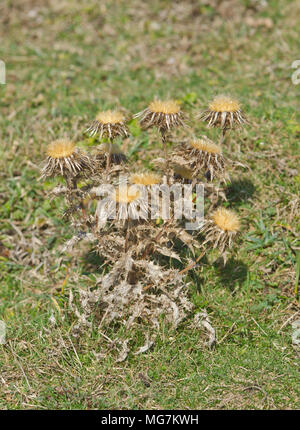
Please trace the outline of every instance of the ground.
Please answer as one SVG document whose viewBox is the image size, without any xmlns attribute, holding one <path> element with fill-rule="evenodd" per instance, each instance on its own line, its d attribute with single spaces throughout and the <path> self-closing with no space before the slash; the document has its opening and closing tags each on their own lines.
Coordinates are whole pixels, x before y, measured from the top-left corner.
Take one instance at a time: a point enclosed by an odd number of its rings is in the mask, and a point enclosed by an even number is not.
<svg viewBox="0 0 300 430">
<path fill-rule="evenodd" d="M 299 168 L 299 86 L 292 83 L 292 62 L 299 59 L 299 2 L 286 0 L 270 1 L 249 0 L 220 2 L 199 0 L 142 2 L 137 0 L 118 1 L 74 0 L 3 0 L 0 6 L 1 59 L 6 63 L 6 85 L 0 85 L 1 115 L 0 119 L 1 157 L 0 212 L 0 319 L 7 325 L 7 343 L 0 346 L 0 409 L 93 409 L 97 408 L 134 409 L 299 409 L 299 350 L 292 342 L 292 322 L 300 318 L 299 298 L 297 292 L 300 265 L 299 250 L 300 173 Z M 191 119 L 191 128 L 196 135 L 204 133 L 215 139 L 217 134 L 195 119 L 195 114 L 205 107 L 211 97 L 220 92 L 234 95 L 240 99 L 252 125 L 230 134 L 224 145 L 226 154 L 237 156 L 248 168 L 234 172 L 227 188 L 228 206 L 238 211 L 244 225 L 238 248 L 224 268 L 214 253 L 209 253 L 199 266 L 188 275 L 190 293 L 197 310 L 206 309 L 217 334 L 217 345 L 209 350 L 204 342 L 205 332 L 190 328 L 187 322 L 175 331 L 166 327 L 162 328 L 153 347 L 144 354 L 130 354 L 124 362 L 116 363 L 118 341 L 130 337 L 133 352 L 144 343 L 144 333 L 126 333 L 121 328 L 104 333 L 100 330 L 88 331 L 79 338 L 73 338 L 71 332 L 73 320 L 68 311 L 68 298 L 71 288 L 93 286 L 98 267 L 93 255 L 60 253 L 62 245 L 72 233 L 61 217 L 64 203 L 60 200 L 48 202 L 47 193 L 54 183 L 37 181 L 47 143 L 59 137 L 70 137 L 86 148 L 92 143 L 84 133 L 86 125 L 100 108 L 124 107 L 128 113 L 135 113 L 144 108 L 153 97 L 172 97 L 178 100 Z M 131 121 L 131 136 L 123 142 L 123 149 L 139 165 L 162 153 L 156 132 L 144 133 Z M 178 139 L 192 130 L 178 131 Z"/>
</svg>

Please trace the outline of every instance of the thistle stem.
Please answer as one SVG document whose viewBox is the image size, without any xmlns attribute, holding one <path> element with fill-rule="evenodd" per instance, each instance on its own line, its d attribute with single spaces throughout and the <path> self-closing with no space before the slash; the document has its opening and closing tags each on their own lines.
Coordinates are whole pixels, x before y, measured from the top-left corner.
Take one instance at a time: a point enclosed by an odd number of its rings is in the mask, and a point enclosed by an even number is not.
<svg viewBox="0 0 300 430">
<path fill-rule="evenodd" d="M 66 184 L 67 189 L 66 196 L 66 200 L 69 206 L 69 209 L 75 208 L 77 195 L 76 197 L 76 192 L 74 192 L 77 188 L 77 178 L 66 175 L 64 177 Z M 82 215 L 85 222 L 86 216 L 83 207 L 82 208 Z M 82 198 L 80 201 L 80 206 L 82 202 Z"/>
<path fill-rule="evenodd" d="M 69 191 L 73 190 L 77 188 L 77 179 L 75 177 L 65 176 L 64 175 L 65 182 L 66 180 L 66 185 Z"/>
<path fill-rule="evenodd" d="M 165 130 L 162 129 L 160 130 L 161 134 L 162 141 L 164 148 L 164 154 L 166 169 L 167 184 L 169 185 L 170 181 L 169 176 L 170 178 L 169 165 L 169 160 L 167 148 L 167 142 Z"/>
<path fill-rule="evenodd" d="M 69 204 L 72 205 L 72 201 L 74 196 L 73 191 L 77 189 L 77 178 L 66 175 L 64 178 L 66 182 L 67 190 L 66 197 L 68 201 Z"/>
<path fill-rule="evenodd" d="M 221 133 L 219 144 L 221 145 L 224 141 L 225 139 L 225 135 L 227 131 L 227 130 L 226 128 L 222 128 Z"/>
<path fill-rule="evenodd" d="M 113 140 L 114 139 L 110 138 L 109 146 L 109 150 L 107 154 L 106 172 L 107 176 L 108 174 L 111 163 L 111 156 L 112 152 Z"/>
<path fill-rule="evenodd" d="M 128 246 L 130 230 L 131 222 L 130 224 L 130 219 L 128 219 L 127 222 L 125 238 L 124 247 L 124 253 L 126 254 L 128 251 Z"/>
</svg>

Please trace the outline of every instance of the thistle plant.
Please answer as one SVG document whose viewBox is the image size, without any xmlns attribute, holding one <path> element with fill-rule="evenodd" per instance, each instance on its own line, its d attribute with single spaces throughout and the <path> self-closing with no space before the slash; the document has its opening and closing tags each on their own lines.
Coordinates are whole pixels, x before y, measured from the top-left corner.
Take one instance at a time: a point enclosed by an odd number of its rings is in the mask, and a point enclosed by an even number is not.
<svg viewBox="0 0 300 430">
<path fill-rule="evenodd" d="M 87 129 L 90 135 L 108 138 L 108 142 L 102 142 L 88 154 L 76 147 L 75 143 L 65 140 L 53 141 L 47 148 L 47 156 L 41 178 L 61 176 L 66 180 L 66 194 L 67 211 L 79 211 L 79 221 L 72 220 L 72 229 L 77 230 L 67 246 L 72 247 L 82 239 L 87 239 L 104 261 L 107 270 L 97 278 L 97 289 L 88 293 L 96 305 L 100 301 L 106 310 L 103 316 L 108 324 L 113 321 L 125 321 L 126 327 L 141 321 L 147 321 L 157 328 L 159 314 L 164 313 L 168 321 L 177 326 L 193 307 L 188 297 L 188 291 L 183 275 L 197 264 L 210 249 L 218 249 L 226 262 L 227 255 L 241 229 L 241 224 L 237 215 L 231 210 L 216 206 L 217 200 L 213 205 L 213 211 L 205 219 L 201 228 L 193 233 L 186 231 L 172 213 L 169 219 L 151 219 L 151 214 L 159 214 L 160 200 L 154 203 L 148 199 L 151 190 L 164 184 L 191 184 L 193 189 L 198 182 L 208 181 L 210 187 L 215 187 L 215 182 L 227 180 L 227 170 L 233 163 L 225 156 L 221 146 L 216 144 L 206 136 L 190 138 L 174 148 L 169 158 L 167 148 L 167 135 L 176 127 L 184 126 L 185 117 L 178 103 L 173 100 L 161 101 L 156 99 L 143 111 L 135 115 L 144 130 L 155 126 L 160 133 L 164 150 L 164 164 L 165 176 L 158 171 L 137 171 L 114 141 L 115 137 L 126 138 L 129 134 L 124 114 L 118 111 L 101 111 Z M 247 123 L 237 101 L 222 96 L 215 99 L 201 117 L 211 127 L 221 127 L 223 142 L 226 130 Z M 193 256 L 197 248 L 202 250 L 195 262 L 181 270 L 169 267 L 164 258 L 183 260 L 178 243 L 189 248 Z M 111 185 L 105 199 L 99 191 L 99 186 L 120 171 L 127 175 Z M 91 212 L 95 205 L 89 205 L 90 200 L 97 203 L 97 211 Z M 57 195 L 64 194 L 64 189 L 58 189 Z M 199 234 L 206 236 L 199 242 Z"/>
</svg>

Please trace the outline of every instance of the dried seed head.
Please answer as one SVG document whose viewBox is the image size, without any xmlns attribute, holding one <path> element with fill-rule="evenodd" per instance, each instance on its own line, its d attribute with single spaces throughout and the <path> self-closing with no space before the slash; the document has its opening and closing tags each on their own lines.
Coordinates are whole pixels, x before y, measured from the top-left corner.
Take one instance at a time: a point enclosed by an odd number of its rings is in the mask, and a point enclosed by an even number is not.
<svg viewBox="0 0 300 430">
<path fill-rule="evenodd" d="M 192 173 L 193 178 L 199 177 L 201 174 L 207 176 L 210 181 L 217 177 L 225 181 L 225 161 L 222 154 L 221 148 L 206 137 L 198 139 L 194 139 L 190 142 L 184 143 L 175 149 L 172 155 L 172 158 L 175 163 L 189 169 Z M 206 175 L 209 171 L 209 176 Z"/>
<path fill-rule="evenodd" d="M 248 123 L 241 109 L 240 103 L 235 99 L 228 96 L 221 95 L 214 98 L 209 104 L 209 109 L 204 111 L 200 113 L 199 118 L 204 121 L 207 122 L 209 127 L 215 127 L 217 126 L 223 129 L 234 128 L 235 126 L 239 126 Z"/>
<path fill-rule="evenodd" d="M 240 230 L 240 223 L 239 219 L 236 214 L 232 211 L 224 208 L 218 208 L 212 215 L 209 219 L 205 220 L 202 228 L 202 232 L 207 234 L 206 239 L 203 245 L 209 242 L 213 244 L 213 248 L 219 248 L 220 252 L 223 253 L 224 259 L 226 262 L 226 249 L 232 247 L 233 243 L 233 239 L 239 234 Z"/>
<path fill-rule="evenodd" d="M 132 187 L 123 186 L 121 185 L 116 191 L 114 198 L 117 203 L 126 204 L 128 204 L 136 200 L 140 197 L 140 191 L 137 189 L 132 189 Z"/>
<path fill-rule="evenodd" d="M 122 221 L 124 223 L 126 219 L 139 220 L 146 220 L 148 216 L 148 199 L 140 189 L 136 185 L 128 186 L 121 183 L 107 199 L 100 200 L 97 209 L 98 228 L 102 228 L 106 223 L 108 219 L 114 219 L 118 221 Z"/>
<path fill-rule="evenodd" d="M 239 219 L 236 214 L 232 211 L 224 208 L 219 208 L 213 213 L 212 218 L 215 224 L 222 230 L 237 233 L 240 229 L 240 223 Z"/>
<path fill-rule="evenodd" d="M 49 144 L 46 151 L 48 156 L 55 159 L 59 158 L 63 158 L 70 157 L 73 153 L 74 155 L 75 149 L 76 147 L 74 142 L 68 140 L 60 139 L 62 140 L 57 140 Z"/>
<path fill-rule="evenodd" d="M 95 119 L 104 125 L 105 124 L 120 124 L 124 123 L 125 119 L 124 115 L 119 111 L 116 111 L 109 110 L 105 111 L 100 111 Z"/>
<path fill-rule="evenodd" d="M 153 100 L 146 109 L 134 115 L 135 118 L 139 118 L 142 127 L 147 128 L 155 126 L 161 131 L 165 131 L 169 130 L 174 127 L 179 126 L 184 126 L 184 116 L 181 110 L 178 102 L 174 100 L 160 101 L 162 100 Z"/>
<path fill-rule="evenodd" d="M 78 149 L 72 141 L 61 139 L 62 140 L 57 140 L 49 144 L 46 151 L 47 155 L 46 163 L 42 171 L 41 177 L 44 178 L 59 175 L 67 177 L 75 177 L 81 174 L 86 175 L 94 170 L 93 162 L 90 157 Z"/>
<path fill-rule="evenodd" d="M 129 179 L 129 182 L 133 184 L 149 186 L 158 184 L 162 182 L 162 178 L 159 174 L 150 172 L 148 173 L 136 173 L 131 175 Z"/>
<path fill-rule="evenodd" d="M 215 97 L 209 105 L 209 109 L 212 111 L 217 112 L 235 112 L 239 111 L 241 107 L 240 104 L 237 100 L 227 96 L 221 95 Z"/>
<path fill-rule="evenodd" d="M 149 105 L 148 109 L 154 113 L 160 113 L 169 115 L 173 114 L 178 114 L 180 111 L 180 107 L 177 101 L 173 100 L 162 101 L 160 100 L 153 100 Z"/>
<path fill-rule="evenodd" d="M 98 132 L 101 139 L 103 135 L 112 139 L 118 136 L 125 137 L 129 135 L 128 129 L 125 123 L 125 117 L 122 112 L 118 111 L 108 110 L 99 112 L 96 118 L 90 125 L 87 130 L 91 136 L 95 136 Z"/>
<path fill-rule="evenodd" d="M 207 139 L 195 139 L 189 142 L 189 144 L 194 148 L 199 151 L 204 151 L 213 154 L 221 154 L 221 147 L 218 145 Z"/>
</svg>

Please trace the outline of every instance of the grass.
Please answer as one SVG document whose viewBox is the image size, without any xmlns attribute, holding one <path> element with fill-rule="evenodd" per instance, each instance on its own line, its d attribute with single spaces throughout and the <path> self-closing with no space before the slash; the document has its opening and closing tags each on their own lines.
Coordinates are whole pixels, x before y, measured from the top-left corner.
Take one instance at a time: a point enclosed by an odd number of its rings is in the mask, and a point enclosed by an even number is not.
<svg viewBox="0 0 300 430">
<path fill-rule="evenodd" d="M 227 2 L 228 8 L 213 2 L 192 1 L 174 2 L 163 0 L 151 2 L 123 1 L 56 1 L 18 0 L 13 2 L 6 0 L 0 6 L 1 40 L 0 57 L 7 64 L 7 84 L 0 87 L 1 114 L 0 123 L 1 154 L 0 215 L 0 317 L 7 325 L 7 343 L 0 346 L 0 409 L 177 408 L 214 409 L 299 409 L 299 351 L 291 342 L 291 321 L 300 318 L 296 289 L 299 281 L 299 120 L 298 107 L 299 87 L 291 84 L 292 62 L 298 58 L 299 22 L 299 5 L 292 1 L 270 1 L 265 9 L 255 1 Z M 227 189 L 228 205 L 238 211 L 243 221 L 243 234 L 237 251 L 223 269 L 214 253 L 208 255 L 187 278 L 192 281 L 191 295 L 197 310 L 206 309 L 217 332 L 217 347 L 209 351 L 204 343 L 205 333 L 191 328 L 188 321 L 175 332 L 164 325 L 153 347 L 145 354 L 135 355 L 131 353 L 126 361 L 117 364 L 116 359 L 122 340 L 129 337 L 133 352 L 144 343 L 145 334 L 141 332 L 125 333 L 121 327 L 104 333 L 95 329 L 78 338 L 70 336 L 74 321 L 68 311 L 69 290 L 94 285 L 97 274 L 97 258 L 83 249 L 74 254 L 60 254 L 60 246 L 73 234 L 60 217 L 63 210 L 62 200 L 48 202 L 46 194 L 54 182 L 37 182 L 46 144 L 57 137 L 70 136 L 86 148 L 93 143 L 82 132 L 98 109 L 122 106 L 134 113 L 142 109 L 155 95 L 176 97 L 189 114 L 198 112 L 214 94 L 220 91 L 236 95 L 242 102 L 253 126 L 229 135 L 226 145 L 227 154 L 236 153 L 251 169 L 232 174 L 232 182 Z M 123 143 L 123 149 L 137 162 L 146 164 L 161 153 L 158 135 L 143 133 L 133 120 L 130 125 L 132 136 Z M 205 133 L 217 139 L 217 133 L 194 121 L 195 134 Z"/>
</svg>

